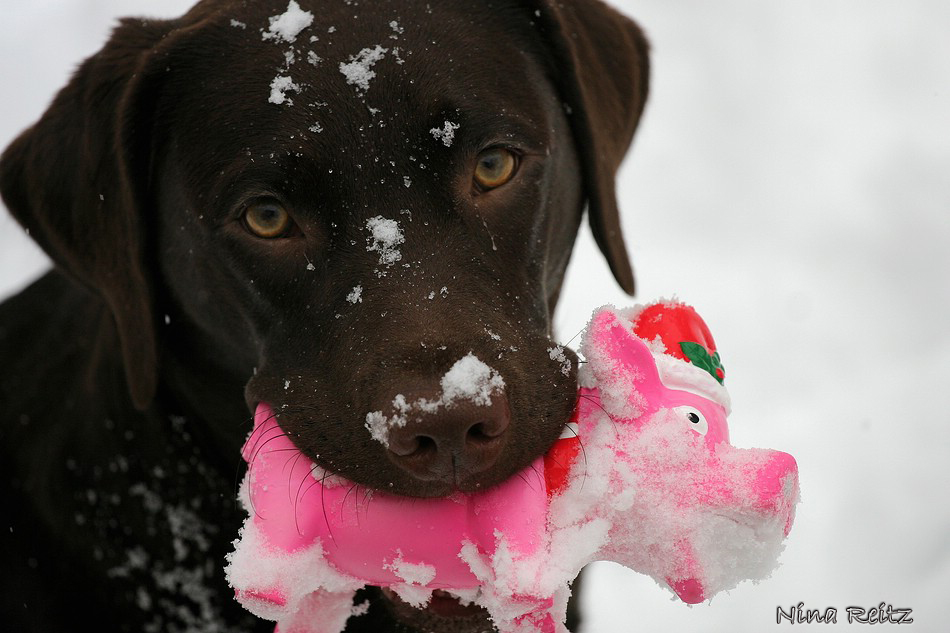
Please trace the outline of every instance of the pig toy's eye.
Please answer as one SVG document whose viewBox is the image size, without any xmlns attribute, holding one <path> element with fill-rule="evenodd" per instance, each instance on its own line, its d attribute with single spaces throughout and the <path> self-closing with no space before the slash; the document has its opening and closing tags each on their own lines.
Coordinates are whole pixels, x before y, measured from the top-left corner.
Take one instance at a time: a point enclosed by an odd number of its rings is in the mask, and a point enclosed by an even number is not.
<svg viewBox="0 0 950 633">
<path fill-rule="evenodd" d="M 686 421 L 688 426 L 694 431 L 702 435 L 706 435 L 708 428 L 708 422 L 702 413 L 694 407 L 688 406 L 681 406 L 674 409 L 677 414 Z"/>
</svg>

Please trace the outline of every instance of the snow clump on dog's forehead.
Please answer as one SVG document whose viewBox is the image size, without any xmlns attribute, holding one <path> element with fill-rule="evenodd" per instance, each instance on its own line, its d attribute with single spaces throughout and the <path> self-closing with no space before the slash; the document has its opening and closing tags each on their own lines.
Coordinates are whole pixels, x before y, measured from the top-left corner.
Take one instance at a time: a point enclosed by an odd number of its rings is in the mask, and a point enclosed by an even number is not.
<svg viewBox="0 0 950 633">
<path fill-rule="evenodd" d="M 272 80 L 271 85 L 271 92 L 268 101 L 278 105 L 283 104 L 292 105 L 293 101 L 285 94 L 290 91 L 299 92 L 300 88 L 289 76 L 285 76 L 279 75 Z"/>
<path fill-rule="evenodd" d="M 371 232 L 374 240 L 379 243 L 390 247 L 404 241 L 404 237 L 397 221 L 392 219 L 383 218 L 382 216 L 376 216 L 367 220 L 367 227 Z"/>
<path fill-rule="evenodd" d="M 382 59 L 389 50 L 377 44 L 374 48 L 364 48 L 358 53 L 350 57 L 350 62 L 341 62 L 339 66 L 340 71 L 346 78 L 348 84 L 355 85 L 360 90 L 364 92 L 368 91 L 369 81 L 375 77 L 376 73 L 370 68 Z"/>
<path fill-rule="evenodd" d="M 396 248 L 406 240 L 397 220 L 376 216 L 366 221 L 366 229 L 371 233 L 367 240 L 367 251 L 379 253 L 379 264 L 387 267 L 402 259 L 402 253 Z M 381 277 L 382 275 L 378 270 L 377 272 Z"/>
<path fill-rule="evenodd" d="M 437 140 L 441 140 L 446 147 L 451 147 L 453 143 L 455 132 L 459 129 L 460 125 L 456 123 L 446 120 L 444 124 L 443 128 L 434 128 L 430 129 L 430 134 Z"/>
<path fill-rule="evenodd" d="M 291 66 L 296 62 L 296 56 L 292 44 L 303 29 L 308 28 L 315 18 L 311 12 L 301 10 L 297 2 L 291 0 L 285 13 L 268 18 L 270 27 L 266 30 L 261 29 L 263 40 L 271 40 L 278 44 L 282 42 L 291 44 L 290 48 L 284 54 L 286 65 L 285 71 L 289 73 Z M 290 91 L 300 92 L 302 88 L 300 84 L 294 82 L 291 76 L 285 73 L 280 73 L 271 81 L 268 102 L 274 104 L 291 106 L 294 102 L 285 94 Z M 232 20 L 232 27 L 237 22 Z"/>
<path fill-rule="evenodd" d="M 263 40 L 274 39 L 279 41 L 294 42 L 301 31 L 312 24 L 314 17 L 311 12 L 302 10 L 297 2 L 290 0 L 286 12 L 269 18 L 270 25 L 268 30 L 261 35 Z"/>
</svg>

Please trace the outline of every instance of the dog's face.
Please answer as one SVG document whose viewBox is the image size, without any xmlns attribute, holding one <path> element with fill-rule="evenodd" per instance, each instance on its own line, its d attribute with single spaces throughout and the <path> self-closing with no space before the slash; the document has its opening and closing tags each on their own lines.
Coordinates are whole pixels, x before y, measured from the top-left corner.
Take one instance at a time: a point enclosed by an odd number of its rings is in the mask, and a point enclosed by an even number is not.
<svg viewBox="0 0 950 633">
<path fill-rule="evenodd" d="M 0 183 L 7 206 L 65 271 L 100 294 L 114 315 L 133 402 L 148 408 L 158 389 L 208 412 L 208 422 L 242 440 L 241 420 L 218 420 L 236 402 L 271 404 L 290 438 L 318 465 L 365 487 L 411 496 L 438 496 L 492 486 L 526 467 L 557 438 L 574 405 L 576 358 L 551 340 L 551 317 L 585 203 L 596 239 L 622 286 L 631 292 L 633 282 L 619 227 L 612 180 L 640 118 L 647 91 L 647 46 L 636 25 L 594 0 L 563 4 L 538 0 L 354 3 L 344 0 L 304 3 L 205 0 L 178 21 L 124 21 L 105 48 L 85 63 L 37 125 L 15 142 L 3 157 Z M 449 398 L 457 373 L 466 373 L 461 397 Z"/>
<path fill-rule="evenodd" d="M 268 402 L 278 411 L 281 425 L 316 463 L 362 485 L 403 494 L 430 496 L 494 485 L 528 464 L 556 438 L 574 405 L 574 364 L 551 358 L 550 315 L 583 209 L 580 169 L 562 102 L 543 65 L 527 19 L 512 27 L 485 5 L 444 2 L 411 14 L 392 6 L 354 20 L 349 5 L 328 6 L 292 43 L 261 38 L 276 5 L 246 11 L 204 27 L 227 35 L 205 43 L 201 57 L 176 51 L 174 83 L 159 92 L 157 125 L 167 133 L 156 145 L 158 258 L 177 313 L 251 374 L 247 403 Z M 504 380 L 488 405 L 457 403 L 433 412 L 415 411 L 381 443 L 366 428 L 367 414 L 395 415 L 394 399 L 435 401 L 441 394 L 440 378 L 470 353 Z M 352 82 L 341 70 L 364 50 L 380 50 L 364 83 Z M 287 76 L 298 89 L 287 91 L 282 104 L 268 103 L 274 78 Z M 465 24 L 447 37 L 445 24 Z"/>
<path fill-rule="evenodd" d="M 246 403 L 268 402 L 278 411 L 285 431 L 317 464 L 368 487 L 428 497 L 493 485 L 525 467 L 557 437 L 574 401 L 574 357 L 550 341 L 550 319 L 585 201 L 590 203 L 593 230 L 623 286 L 633 286 L 612 199 L 613 173 L 633 133 L 645 96 L 645 46 L 636 26 L 601 5 L 566 7 L 528 0 L 489 5 L 468 2 L 388 3 L 363 13 L 350 2 L 323 3 L 307 15 L 296 3 L 206 1 L 175 22 L 125 22 L 105 49 L 87 63 L 39 124 L 10 148 L 5 161 L 3 189 L 10 208 L 65 269 L 101 292 L 115 314 L 133 398 L 145 407 L 166 367 L 157 355 L 205 368 L 211 385 L 222 376 L 247 381 Z M 489 395 L 447 402 L 443 378 L 462 360 L 496 381 Z"/>
</svg>

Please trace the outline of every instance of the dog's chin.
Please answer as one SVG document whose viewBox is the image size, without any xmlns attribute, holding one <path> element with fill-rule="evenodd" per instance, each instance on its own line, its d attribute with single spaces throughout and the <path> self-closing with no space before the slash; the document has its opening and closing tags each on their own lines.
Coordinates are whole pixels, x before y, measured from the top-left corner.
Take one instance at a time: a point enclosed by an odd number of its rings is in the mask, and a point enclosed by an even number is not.
<svg viewBox="0 0 950 633">
<path fill-rule="evenodd" d="M 379 590 L 383 602 L 394 619 L 413 630 L 424 631 L 438 631 L 442 633 L 489 633 L 496 630 L 492 624 L 488 613 L 485 609 L 474 604 L 464 604 L 452 595 L 440 590 L 435 590 L 429 602 L 424 608 L 416 608 L 403 601 L 396 593 L 389 589 L 384 588 Z"/>
</svg>

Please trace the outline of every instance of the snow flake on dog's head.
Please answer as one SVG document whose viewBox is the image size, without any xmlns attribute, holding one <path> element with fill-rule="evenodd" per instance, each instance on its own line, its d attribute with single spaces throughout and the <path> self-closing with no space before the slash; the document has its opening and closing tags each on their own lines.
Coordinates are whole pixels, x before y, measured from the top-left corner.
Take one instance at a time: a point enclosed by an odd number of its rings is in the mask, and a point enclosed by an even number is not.
<svg viewBox="0 0 950 633">
<path fill-rule="evenodd" d="M 398 248 L 399 245 L 405 242 L 404 234 L 398 222 L 393 219 L 388 219 L 381 216 L 376 216 L 367 220 L 366 227 L 370 234 L 367 238 L 367 251 L 379 253 L 379 265 L 389 267 L 403 258 Z M 385 276 L 385 272 L 377 269 L 376 272 L 379 277 Z"/>
<path fill-rule="evenodd" d="M 300 92 L 300 86 L 294 82 L 290 76 L 279 75 L 272 80 L 270 87 L 271 89 L 269 100 L 270 103 L 292 105 L 293 101 L 287 95 L 288 92 Z"/>
<path fill-rule="evenodd" d="M 286 11 L 282 14 L 270 17 L 268 30 L 262 33 L 262 39 L 281 41 L 291 43 L 295 41 L 300 32 L 312 24 L 314 16 L 311 12 L 302 10 L 296 1 L 290 0 Z"/>
<path fill-rule="evenodd" d="M 369 82 L 377 75 L 371 68 L 382 59 L 389 50 L 377 44 L 374 48 L 364 48 L 355 55 L 351 55 L 349 62 L 341 62 L 339 66 L 340 71 L 345 77 L 348 84 L 356 86 L 363 94 L 369 90 Z"/>
<path fill-rule="evenodd" d="M 460 125 L 456 123 L 446 120 L 442 128 L 434 128 L 430 129 L 430 134 L 437 140 L 441 140 L 446 147 L 451 147 L 453 143 L 455 132 L 459 129 Z"/>
</svg>

